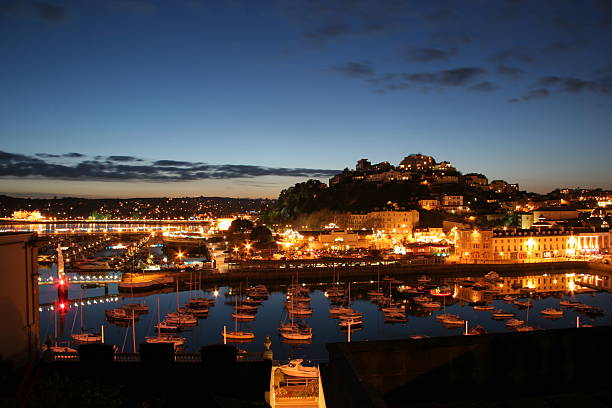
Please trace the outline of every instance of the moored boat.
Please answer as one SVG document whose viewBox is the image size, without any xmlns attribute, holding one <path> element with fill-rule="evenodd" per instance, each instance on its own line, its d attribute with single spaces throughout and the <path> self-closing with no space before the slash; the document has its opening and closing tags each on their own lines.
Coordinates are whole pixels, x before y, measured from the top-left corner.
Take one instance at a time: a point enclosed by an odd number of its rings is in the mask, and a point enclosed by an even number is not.
<svg viewBox="0 0 612 408">
<path fill-rule="evenodd" d="M 558 318 L 562 317 L 564 313 L 563 310 L 558 309 L 554 308 L 546 308 L 541 311 L 542 315 L 545 317 L 554 318 Z"/>
<path fill-rule="evenodd" d="M 319 371 L 317 367 L 310 367 L 302 365 L 303 359 L 293 359 L 287 364 L 279 366 L 279 368 L 283 374 L 293 377 L 312 378 L 317 378 L 319 375 Z"/>
</svg>

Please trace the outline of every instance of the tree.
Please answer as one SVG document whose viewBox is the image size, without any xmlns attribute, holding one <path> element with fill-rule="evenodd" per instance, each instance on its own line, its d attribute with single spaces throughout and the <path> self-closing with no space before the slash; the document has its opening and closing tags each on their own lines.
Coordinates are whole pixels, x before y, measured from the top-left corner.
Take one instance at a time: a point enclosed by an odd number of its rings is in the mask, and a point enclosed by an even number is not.
<svg viewBox="0 0 612 408">
<path fill-rule="evenodd" d="M 272 233 L 268 227 L 261 225 L 260 226 L 254 227 L 250 235 L 250 239 L 257 242 L 264 243 L 271 242 L 273 237 Z"/>
<path fill-rule="evenodd" d="M 234 220 L 233 220 L 228 230 L 229 233 L 244 233 L 249 231 L 253 229 L 254 225 L 250 220 L 248 220 L 239 218 Z"/>
</svg>

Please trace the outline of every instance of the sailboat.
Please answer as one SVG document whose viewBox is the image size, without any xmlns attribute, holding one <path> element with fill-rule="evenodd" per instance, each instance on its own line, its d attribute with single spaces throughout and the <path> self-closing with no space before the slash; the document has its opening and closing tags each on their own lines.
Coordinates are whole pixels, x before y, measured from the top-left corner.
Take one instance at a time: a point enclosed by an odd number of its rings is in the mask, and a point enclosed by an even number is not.
<svg viewBox="0 0 612 408">
<path fill-rule="evenodd" d="M 350 306 L 350 282 L 348 286 L 347 297 L 347 305 L 345 306 L 330 307 L 329 312 L 332 317 L 339 317 L 347 315 L 356 312 Z"/>
<path fill-rule="evenodd" d="M 76 353 L 77 350 L 68 346 L 62 346 L 58 345 L 57 338 L 57 310 L 53 307 L 54 329 L 54 339 L 53 341 L 48 337 L 45 343 L 42 348 L 42 351 L 50 351 L 53 353 Z"/>
<path fill-rule="evenodd" d="M 242 305 L 242 300 L 240 306 L 238 306 L 238 297 L 242 299 L 241 290 L 241 285 L 239 291 L 239 296 L 237 297 L 236 298 L 235 312 L 231 314 L 233 319 L 238 321 L 251 321 L 256 319 L 256 314 L 257 308 L 256 306 L 248 305 Z M 245 306 L 248 308 L 245 310 Z"/>
<path fill-rule="evenodd" d="M 82 296 L 81 298 L 80 315 L 81 331 L 82 332 L 78 333 L 71 334 L 72 339 L 76 342 L 83 343 L 97 343 L 102 342 L 102 336 L 101 334 L 86 332 L 84 331 L 83 320 L 83 310 L 84 306 L 82 306 Z"/>
<path fill-rule="evenodd" d="M 380 269 L 379 271 L 377 267 L 377 282 L 378 288 L 375 290 L 371 290 L 367 292 L 367 295 L 371 298 L 380 298 L 384 296 L 384 294 L 381 290 L 380 285 Z"/>
<path fill-rule="evenodd" d="M 238 319 L 234 318 L 234 331 L 226 331 L 224 326 L 224 331 L 221 333 L 225 341 L 230 341 L 245 342 L 251 341 L 255 339 L 255 334 L 252 332 L 238 331 Z M 236 308 L 238 305 L 238 297 L 236 297 Z M 231 315 L 234 316 L 234 314 Z"/>
<path fill-rule="evenodd" d="M 169 343 L 174 345 L 175 349 L 185 343 L 186 339 L 183 337 L 169 334 L 165 334 L 161 333 L 160 311 L 159 296 L 158 299 L 158 325 L 156 325 L 157 331 L 157 336 L 149 336 L 145 337 L 146 343 Z"/>
<path fill-rule="evenodd" d="M 303 343 L 310 342 L 313 336 L 312 333 L 312 328 L 311 328 L 304 324 L 294 323 L 294 316 L 292 313 L 288 313 L 291 319 L 290 323 L 286 324 L 281 324 L 280 331 L 280 335 L 283 339 L 296 343 Z M 293 308 L 293 297 L 291 297 L 291 308 Z"/>
<path fill-rule="evenodd" d="M 538 329 L 534 327 L 527 324 L 529 315 L 529 306 L 527 306 L 526 314 L 526 318 L 524 324 L 516 327 L 514 327 L 517 331 L 522 332 L 534 331 L 538 330 Z"/>
</svg>

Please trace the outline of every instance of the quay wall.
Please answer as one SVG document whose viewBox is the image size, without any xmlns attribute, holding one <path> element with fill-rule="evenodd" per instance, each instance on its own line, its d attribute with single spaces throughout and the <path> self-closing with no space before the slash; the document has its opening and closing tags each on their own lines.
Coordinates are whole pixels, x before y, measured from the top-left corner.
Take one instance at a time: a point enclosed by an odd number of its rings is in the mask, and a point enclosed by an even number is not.
<svg viewBox="0 0 612 408">
<path fill-rule="evenodd" d="M 329 282 L 333 276 L 339 276 L 340 280 L 352 279 L 368 281 L 376 278 L 379 273 L 381 278 L 387 275 L 399 279 L 426 274 L 432 277 L 460 277 L 473 275 L 478 276 L 483 275 L 493 270 L 503 275 L 521 274 L 546 271 L 553 273 L 561 273 L 567 271 L 589 271 L 612 272 L 612 268 L 608 265 L 585 262 L 548 262 L 546 263 L 516 264 L 434 264 L 338 267 L 286 268 L 237 269 L 224 273 L 209 271 L 185 271 L 171 273 L 181 281 L 201 278 L 204 282 L 217 283 L 223 283 L 248 279 L 252 282 L 267 282 L 289 281 L 297 275 L 300 282 Z"/>
</svg>

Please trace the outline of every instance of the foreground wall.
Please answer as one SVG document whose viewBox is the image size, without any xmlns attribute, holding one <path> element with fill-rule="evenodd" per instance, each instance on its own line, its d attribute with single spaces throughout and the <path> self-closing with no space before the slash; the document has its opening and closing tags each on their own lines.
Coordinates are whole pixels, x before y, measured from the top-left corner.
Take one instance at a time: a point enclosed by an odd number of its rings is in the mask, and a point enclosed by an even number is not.
<svg viewBox="0 0 612 408">
<path fill-rule="evenodd" d="M 508 333 L 472 336 L 443 337 L 417 340 L 384 341 L 328 344 L 329 357 L 328 384 L 324 385 L 330 406 L 338 407 L 361 406 L 404 406 L 409 403 L 482 399 L 498 400 L 509 397 L 550 395 L 579 389 L 585 392 L 610 388 L 609 376 L 601 372 L 601 368 L 609 367 L 612 362 L 612 354 L 609 349 L 609 340 L 612 335 L 612 326 L 590 328 L 551 330 L 526 333 Z"/>
<path fill-rule="evenodd" d="M 29 358 L 35 355 L 39 347 L 38 286 L 38 274 L 37 251 L 34 240 L 36 233 L 7 233 L 0 235 L 0 310 L 2 317 L 0 321 L 0 353 L 3 360 L 11 360 L 18 366 L 25 364 Z"/>
</svg>

